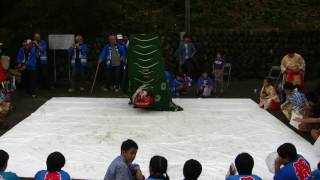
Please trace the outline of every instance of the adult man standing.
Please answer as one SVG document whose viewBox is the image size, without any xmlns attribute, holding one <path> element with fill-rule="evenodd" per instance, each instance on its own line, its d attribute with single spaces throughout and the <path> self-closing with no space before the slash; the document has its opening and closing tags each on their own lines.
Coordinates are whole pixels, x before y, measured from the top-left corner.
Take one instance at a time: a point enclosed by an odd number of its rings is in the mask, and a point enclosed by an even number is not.
<svg viewBox="0 0 320 180">
<path fill-rule="evenodd" d="M 193 58 L 197 51 L 194 45 L 191 40 L 191 38 L 189 35 L 185 34 L 183 37 L 183 41 L 184 42 L 180 43 L 178 51 L 179 55 L 179 72 L 183 72 L 187 74 L 188 76 L 193 77 L 193 70 L 194 68 L 192 64 Z"/>
<path fill-rule="evenodd" d="M 38 83 L 37 85 L 42 87 L 49 88 L 48 69 L 47 50 L 47 45 L 46 41 L 42 40 L 40 35 L 39 33 L 35 33 L 34 35 L 33 46 L 35 47 L 36 53 L 36 61 L 37 71 Z"/>
<path fill-rule="evenodd" d="M 75 44 L 71 47 L 68 50 L 69 57 L 71 58 L 71 86 L 68 91 L 72 93 L 75 89 L 77 84 L 78 87 L 79 86 L 79 91 L 84 91 L 85 71 L 85 70 L 87 66 L 88 48 L 86 43 L 84 43 L 83 38 L 80 34 L 75 37 Z"/>
<path fill-rule="evenodd" d="M 121 68 L 121 64 L 126 58 L 126 51 L 125 46 L 122 45 L 117 43 L 117 40 L 115 34 L 109 34 L 108 39 L 109 43 L 103 48 L 99 56 L 99 58 L 98 63 L 105 62 L 106 62 L 106 87 L 103 89 L 106 91 L 111 88 L 112 88 L 117 92 L 120 90 L 121 74 L 122 73 Z"/>
<path fill-rule="evenodd" d="M 281 70 L 283 74 L 283 79 L 282 84 L 285 84 L 286 82 L 290 82 L 294 85 L 299 85 L 302 90 L 304 87 L 304 81 L 305 65 L 305 61 L 300 54 L 299 54 L 295 52 L 291 49 L 290 48 L 287 52 L 287 55 L 284 56 L 281 62 Z"/>
<path fill-rule="evenodd" d="M 25 80 L 27 91 L 27 93 L 31 95 L 34 99 L 36 96 L 36 91 L 35 93 L 36 85 L 36 77 L 37 79 L 36 71 L 37 67 L 36 62 L 36 49 L 33 45 L 31 40 L 26 40 L 23 44 L 24 48 L 20 48 L 19 53 L 17 59 L 18 68 L 22 70 L 25 70 L 25 73 L 23 75 Z"/>
</svg>

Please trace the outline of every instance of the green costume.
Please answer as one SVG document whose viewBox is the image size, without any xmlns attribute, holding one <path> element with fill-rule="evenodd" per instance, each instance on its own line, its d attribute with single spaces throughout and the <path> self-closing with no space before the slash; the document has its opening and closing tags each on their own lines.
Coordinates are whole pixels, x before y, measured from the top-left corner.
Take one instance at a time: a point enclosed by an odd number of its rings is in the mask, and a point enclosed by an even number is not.
<svg viewBox="0 0 320 180">
<path fill-rule="evenodd" d="M 153 98 L 153 102 L 149 108 L 155 110 L 171 111 L 175 111 L 182 110 L 181 107 L 173 103 L 170 92 L 169 87 L 165 79 L 164 70 L 164 60 L 162 55 L 162 51 L 160 47 L 160 40 L 158 35 L 154 34 L 137 34 L 131 36 L 130 41 L 128 56 L 128 71 L 126 83 L 123 87 L 128 87 L 124 90 L 133 102 L 134 102 L 133 96 L 142 90 L 147 91 L 149 96 L 150 94 Z"/>
</svg>

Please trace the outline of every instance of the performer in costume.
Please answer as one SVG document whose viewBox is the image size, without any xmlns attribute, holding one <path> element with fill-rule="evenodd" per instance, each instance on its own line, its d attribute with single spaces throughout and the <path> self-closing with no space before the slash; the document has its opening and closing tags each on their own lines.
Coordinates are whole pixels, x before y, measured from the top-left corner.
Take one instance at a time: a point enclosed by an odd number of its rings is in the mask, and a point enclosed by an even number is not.
<svg viewBox="0 0 320 180">
<path fill-rule="evenodd" d="M 71 47 L 68 49 L 68 53 L 71 60 L 71 86 L 69 90 L 67 91 L 72 92 L 75 90 L 76 86 L 79 86 L 79 91 L 84 91 L 85 71 L 87 64 L 88 48 L 86 43 L 84 43 L 83 38 L 81 35 L 79 35 L 75 37 L 75 44 Z"/>
<path fill-rule="evenodd" d="M 127 92 L 133 105 L 136 107 L 149 108 L 147 109 L 170 111 L 176 111 L 183 109 L 173 103 L 171 98 L 170 89 L 165 79 L 164 68 L 164 61 L 161 50 L 160 45 L 160 40 L 158 35 L 152 34 L 137 34 L 131 36 L 128 57 L 128 70 L 129 78 L 127 82 L 128 86 Z"/>
<path fill-rule="evenodd" d="M 304 81 L 305 65 L 305 61 L 300 54 L 294 52 L 293 50 L 289 49 L 288 52 L 288 54 L 284 56 L 281 62 L 281 70 L 283 74 L 283 77 L 282 84 L 285 84 L 286 82 L 290 82 L 294 85 L 299 85 L 301 89 L 304 89 Z"/>
</svg>

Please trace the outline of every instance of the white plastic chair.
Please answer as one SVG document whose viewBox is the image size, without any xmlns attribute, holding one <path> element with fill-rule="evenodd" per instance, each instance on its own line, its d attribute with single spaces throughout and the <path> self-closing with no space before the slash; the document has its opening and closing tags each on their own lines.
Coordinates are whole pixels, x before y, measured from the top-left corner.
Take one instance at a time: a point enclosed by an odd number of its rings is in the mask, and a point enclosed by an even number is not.
<svg viewBox="0 0 320 180">
<path fill-rule="evenodd" d="M 275 82 L 274 85 L 277 86 L 280 81 L 281 73 L 281 67 L 279 66 L 272 66 L 270 70 L 269 69 L 268 77 L 274 81 Z"/>
</svg>

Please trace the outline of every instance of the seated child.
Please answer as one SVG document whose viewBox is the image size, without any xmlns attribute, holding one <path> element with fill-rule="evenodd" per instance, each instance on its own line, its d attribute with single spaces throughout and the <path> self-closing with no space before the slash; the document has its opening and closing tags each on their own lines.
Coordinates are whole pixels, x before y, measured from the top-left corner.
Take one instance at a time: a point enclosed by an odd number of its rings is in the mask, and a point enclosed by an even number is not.
<svg viewBox="0 0 320 180">
<path fill-rule="evenodd" d="M 320 178 L 320 163 L 319 161 L 317 168 L 317 169 L 312 172 L 312 178 L 309 180 L 319 180 Z"/>
<path fill-rule="evenodd" d="M 230 169 L 230 176 L 226 177 L 226 180 L 261 180 L 263 179 L 256 175 L 251 174 L 254 166 L 254 160 L 252 156 L 250 154 L 246 153 L 242 153 L 238 155 L 235 160 L 235 165 L 239 175 L 236 175 L 236 171 L 231 171 L 231 166 Z"/>
<path fill-rule="evenodd" d="M 171 75 L 170 71 L 166 70 L 165 73 L 165 77 L 171 93 L 172 93 L 174 89 L 173 85 L 174 87 L 174 78 L 172 74 Z"/>
<path fill-rule="evenodd" d="M 47 158 L 46 165 L 47 163 L 47 170 L 42 170 L 37 172 L 34 179 L 37 180 L 49 180 L 47 179 L 54 180 L 69 180 L 71 179 L 69 174 L 61 169 L 65 166 L 65 157 L 59 152 L 52 152 Z"/>
<path fill-rule="evenodd" d="M 295 118 L 294 120 L 302 123 L 299 126 L 299 130 L 307 132 L 311 131 L 313 129 L 319 129 L 320 127 L 320 106 L 318 102 L 318 98 L 316 94 L 314 93 L 307 93 L 306 96 L 307 101 L 306 106 L 306 111 L 303 117 L 304 118 Z"/>
<path fill-rule="evenodd" d="M 274 180 L 307 180 L 311 175 L 311 171 L 310 166 L 307 160 L 303 157 L 300 155 L 298 155 L 296 149 L 294 145 L 290 143 L 285 143 L 280 146 L 277 148 L 278 157 L 275 162 L 275 173 Z"/>
<path fill-rule="evenodd" d="M 269 78 L 265 78 L 263 82 L 263 85 L 260 92 L 260 101 L 259 106 L 262 108 L 270 110 L 275 110 L 275 106 L 280 102 L 280 100 L 278 96 L 275 88 L 272 83 L 272 80 Z"/>
<path fill-rule="evenodd" d="M 143 180 L 145 179 L 140 169 L 139 165 L 131 163 L 134 161 L 138 149 L 138 145 L 133 140 L 127 139 L 129 140 L 124 141 L 121 146 L 121 155 L 116 158 L 112 162 L 109 166 L 104 178 L 104 180 L 131 180 L 135 177 L 136 180 Z"/>
<path fill-rule="evenodd" d="M 5 151 L 4 150 L 0 150 L 0 179 L 3 180 L 17 180 L 21 179 L 14 173 L 10 172 L 5 172 L 5 171 L 7 167 L 9 158 L 9 154 Z"/>
<path fill-rule="evenodd" d="M 177 74 L 175 79 L 173 83 L 173 88 L 174 88 L 173 92 L 173 96 L 180 96 L 180 94 L 185 94 L 187 93 L 187 89 L 191 86 L 192 80 L 192 79 L 184 74 Z"/>
<path fill-rule="evenodd" d="M 200 78 L 198 79 L 197 84 L 197 92 L 198 96 L 207 97 L 211 96 L 211 94 L 213 86 L 213 82 L 211 78 L 209 77 L 207 72 L 203 72 Z"/>
<path fill-rule="evenodd" d="M 145 180 L 169 180 L 169 177 L 167 173 L 167 166 L 168 166 L 166 158 L 165 158 L 161 156 L 153 156 L 150 161 L 149 168 L 150 176 Z"/>
<path fill-rule="evenodd" d="M 3 93 L 0 89 L 0 117 L 4 117 L 8 115 L 13 108 L 11 103 L 7 101 L 7 98 L 5 93 Z"/>
<path fill-rule="evenodd" d="M 200 176 L 202 171 L 202 167 L 199 161 L 193 159 L 189 159 L 191 160 L 186 161 L 184 165 L 183 170 L 184 180 L 197 180 Z"/>
<path fill-rule="evenodd" d="M 285 116 L 290 120 L 292 115 L 292 112 L 295 111 L 295 113 L 300 114 L 301 114 L 304 109 L 306 105 L 306 98 L 304 94 L 300 92 L 297 91 L 292 83 L 288 82 L 284 84 L 283 88 L 286 95 L 286 101 L 281 105 L 281 109 Z"/>
<path fill-rule="evenodd" d="M 214 92 L 216 93 L 218 87 L 220 87 L 220 93 L 223 93 L 223 84 L 224 78 L 223 80 L 224 74 L 224 66 L 225 62 L 223 58 L 221 53 L 219 52 L 218 52 L 215 59 L 214 58 L 212 70 L 212 75 L 214 78 L 215 85 L 214 86 Z"/>
<path fill-rule="evenodd" d="M 15 89 L 15 85 L 14 82 L 11 82 L 6 74 L 6 69 L 8 68 L 3 68 L 3 64 L 4 63 L 0 63 L 0 117 L 3 117 L 7 115 L 13 108 L 11 102 L 10 103 L 11 97 L 11 92 Z M 9 60 L 8 63 L 10 64 Z M 2 62 L 2 58 L 1 61 Z"/>
</svg>

